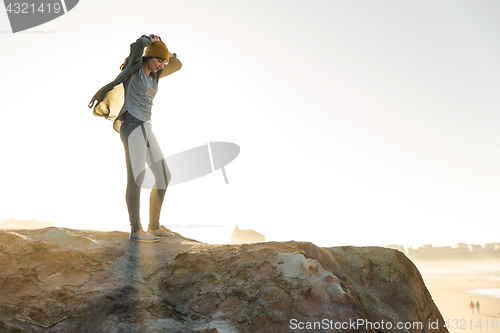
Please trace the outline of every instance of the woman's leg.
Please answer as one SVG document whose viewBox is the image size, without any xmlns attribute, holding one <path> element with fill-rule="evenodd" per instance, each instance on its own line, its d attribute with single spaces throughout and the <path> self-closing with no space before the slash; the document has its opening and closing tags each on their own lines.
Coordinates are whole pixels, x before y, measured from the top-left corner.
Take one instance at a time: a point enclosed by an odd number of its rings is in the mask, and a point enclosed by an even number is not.
<svg viewBox="0 0 500 333">
<path fill-rule="evenodd" d="M 140 129 L 143 122 L 140 120 L 132 116 L 127 111 L 127 115 L 120 129 L 120 136 L 125 148 L 127 171 L 127 178 L 126 201 L 129 214 L 131 229 L 132 232 L 136 232 L 142 230 L 142 227 L 140 219 L 140 198 L 141 186 L 144 179 L 144 167 L 146 160 L 146 143 Z"/>
<path fill-rule="evenodd" d="M 156 182 L 154 187 L 151 191 L 150 198 L 150 219 L 148 229 L 151 230 L 155 230 L 159 229 L 160 225 L 159 221 L 162 204 L 166 193 L 166 188 L 164 189 L 158 188 Z M 166 167 L 164 160 L 162 160 L 162 164 Z M 161 167 L 157 165 L 154 169 Z"/>
<path fill-rule="evenodd" d="M 159 222 L 162 205 L 171 176 L 160 147 L 151 128 L 151 124 L 144 124 L 144 126 L 148 141 L 148 153 L 146 157 L 146 160 L 155 178 L 155 183 L 151 191 L 150 198 L 149 230 L 157 230 L 160 226 Z"/>
</svg>

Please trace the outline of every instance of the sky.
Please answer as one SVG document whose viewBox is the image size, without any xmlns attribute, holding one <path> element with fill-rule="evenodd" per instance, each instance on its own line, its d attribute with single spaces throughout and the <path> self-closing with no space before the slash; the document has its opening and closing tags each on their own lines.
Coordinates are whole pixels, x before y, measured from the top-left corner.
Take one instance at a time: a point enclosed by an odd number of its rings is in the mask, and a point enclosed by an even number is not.
<svg viewBox="0 0 500 333">
<path fill-rule="evenodd" d="M 320 246 L 384 246 L 389 244 L 451 246 L 461 242 L 477 244 L 500 242 L 500 112 L 500 2 L 491 0 L 390 1 L 288 0 L 182 0 L 107 1 L 81 0 L 75 8 L 51 22 L 13 34 L 5 11 L 0 11 L 0 91 L 2 103 L 0 141 L 1 164 L 0 217 L 51 221 L 63 228 L 130 231 L 125 200 L 126 174 L 124 147 L 110 120 L 94 116 L 87 106 L 96 91 L 115 78 L 132 42 L 142 35 L 157 34 L 184 64 L 181 70 L 161 80 L 154 102 L 152 119 L 154 132 L 166 157 L 211 142 L 233 142 L 241 148 L 239 156 L 224 168 L 230 184 L 226 184 L 221 171 L 167 189 L 160 222 L 182 234 L 209 243 L 229 243 L 235 224 L 241 229 L 253 229 L 265 235 L 267 241 L 308 241 Z M 149 189 L 142 189 L 141 216 L 147 226 Z M 203 228 L 187 228 L 191 225 L 207 226 Z"/>
</svg>

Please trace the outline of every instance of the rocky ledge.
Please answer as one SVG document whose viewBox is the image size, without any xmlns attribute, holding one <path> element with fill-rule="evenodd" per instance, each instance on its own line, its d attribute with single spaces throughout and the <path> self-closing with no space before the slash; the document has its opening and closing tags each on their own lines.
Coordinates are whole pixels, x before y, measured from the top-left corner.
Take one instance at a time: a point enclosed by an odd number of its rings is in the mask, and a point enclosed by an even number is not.
<svg viewBox="0 0 500 333">
<path fill-rule="evenodd" d="M 306 242 L 271 242 L 242 245 L 209 245 L 178 236 L 155 243 L 129 242 L 127 233 L 87 231 L 51 227 L 37 230 L 0 230 L 0 332 L 151 332 L 204 333 L 271 332 L 449 332 L 443 326 L 443 320 L 416 267 L 404 254 L 396 250 L 376 247 L 343 247 L 321 248 Z"/>
</svg>

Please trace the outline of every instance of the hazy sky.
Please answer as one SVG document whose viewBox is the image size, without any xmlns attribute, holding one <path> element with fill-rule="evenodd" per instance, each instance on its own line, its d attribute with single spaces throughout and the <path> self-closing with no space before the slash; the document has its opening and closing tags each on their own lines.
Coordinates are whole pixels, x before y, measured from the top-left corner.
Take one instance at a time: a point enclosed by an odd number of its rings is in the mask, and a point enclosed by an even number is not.
<svg viewBox="0 0 500 333">
<path fill-rule="evenodd" d="M 168 189 L 160 223 L 222 225 L 226 227 L 204 230 L 200 240 L 213 243 L 228 242 L 235 223 L 242 229 L 252 228 L 266 235 L 266 240 L 304 240 L 322 246 L 403 244 L 407 246 L 499 242 L 500 226 L 500 42 L 499 1 L 423 1 L 295 1 L 255 0 L 111 1 L 81 0 L 73 10 L 52 22 L 12 35 L 6 12 L 0 10 L 0 89 L 2 105 L 0 218 L 55 220 L 57 226 L 83 229 L 130 230 L 125 200 L 126 178 L 125 156 L 122 144 L 110 121 L 93 116 L 87 105 L 95 92 L 117 75 L 131 43 L 144 34 L 159 34 L 172 52 L 176 52 L 183 65 L 181 71 L 161 80 L 153 109 L 153 129 L 166 157 L 211 141 L 234 142 L 242 148 L 239 157 L 226 167 L 229 186 L 220 171 Z M 147 226 L 149 190 L 143 190 L 142 219 Z"/>
</svg>

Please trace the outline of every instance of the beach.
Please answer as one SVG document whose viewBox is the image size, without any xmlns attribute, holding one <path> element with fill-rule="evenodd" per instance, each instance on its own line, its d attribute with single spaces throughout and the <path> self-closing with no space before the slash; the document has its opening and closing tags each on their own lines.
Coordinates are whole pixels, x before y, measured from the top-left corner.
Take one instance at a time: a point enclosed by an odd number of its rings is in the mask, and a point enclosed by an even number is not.
<svg viewBox="0 0 500 333">
<path fill-rule="evenodd" d="M 450 333 L 469 332 L 477 333 L 482 332 L 500 332 L 500 261 L 495 259 L 490 261 L 444 261 L 422 262 L 414 261 L 423 276 L 426 285 L 434 301 L 441 313 L 445 321 L 448 321 Z M 469 306 L 471 301 L 480 303 L 479 314 L 476 308 L 472 311 Z"/>
</svg>

